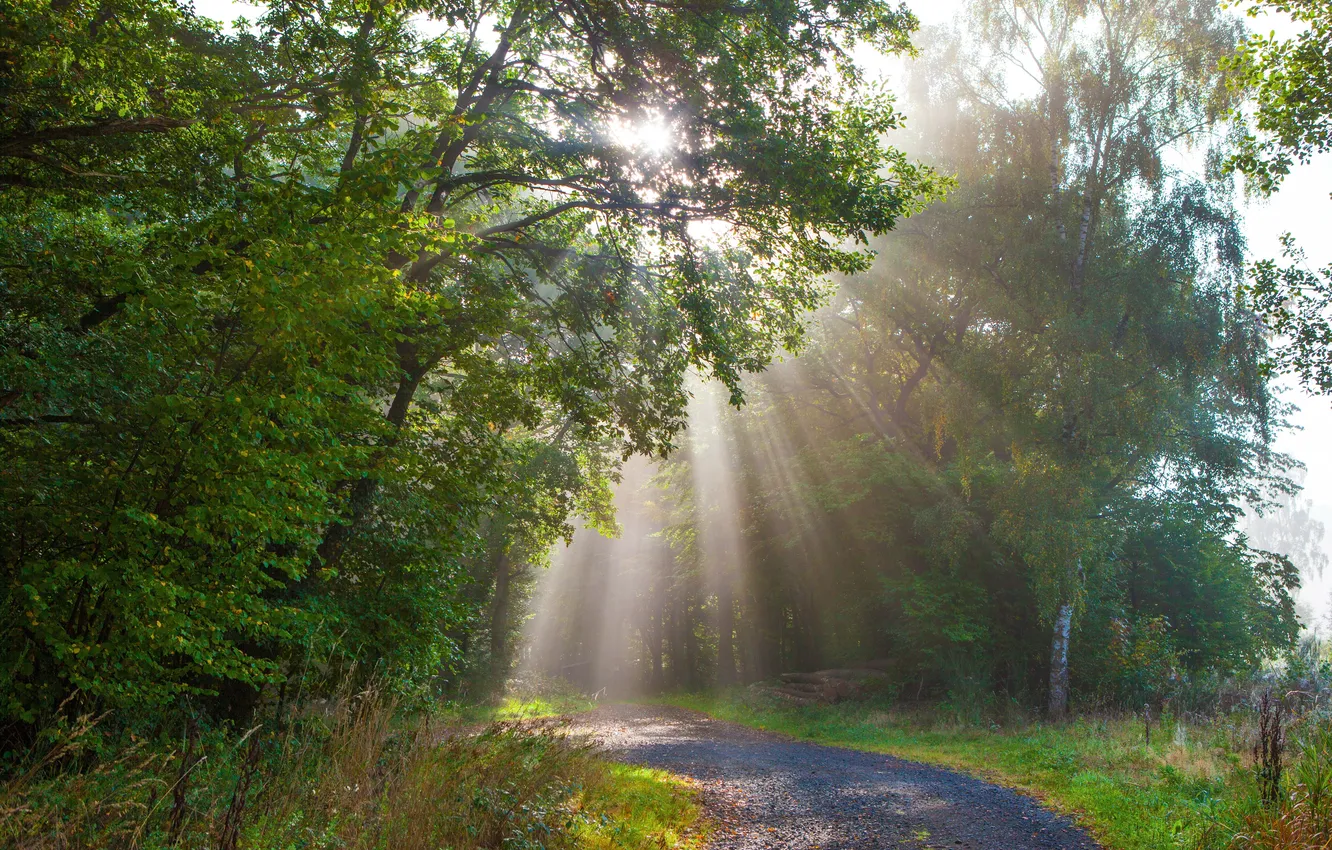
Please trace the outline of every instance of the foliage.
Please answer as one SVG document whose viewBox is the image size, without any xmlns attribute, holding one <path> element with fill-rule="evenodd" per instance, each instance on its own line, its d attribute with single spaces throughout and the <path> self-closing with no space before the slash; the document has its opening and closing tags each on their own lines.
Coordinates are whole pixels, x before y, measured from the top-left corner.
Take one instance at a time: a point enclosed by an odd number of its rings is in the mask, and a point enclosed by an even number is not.
<svg viewBox="0 0 1332 850">
<path fill-rule="evenodd" d="M 1319 269 L 1310 266 L 1304 253 L 1288 234 L 1283 237 L 1284 263 L 1268 258 L 1257 261 L 1251 268 L 1248 294 L 1255 311 L 1264 318 L 1269 328 L 1283 342 L 1274 353 L 1274 363 L 1279 369 L 1297 375 L 1306 387 L 1321 393 L 1332 391 L 1332 326 L 1328 318 L 1332 309 L 1332 267 Z"/>
<path fill-rule="evenodd" d="M 1236 120 L 1242 140 L 1227 165 L 1244 174 L 1255 191 L 1268 196 L 1277 190 L 1296 162 L 1304 163 L 1317 153 L 1332 150 L 1332 26 L 1332 6 L 1323 0 L 1255 2 L 1248 8 L 1251 16 L 1274 13 L 1288 18 L 1300 29 L 1293 38 L 1256 34 L 1246 37 L 1228 64 L 1233 72 L 1232 87 L 1252 93 L 1254 104 L 1252 118 L 1240 112 Z M 1329 309 L 1332 305 L 1332 269 L 1313 269 L 1288 233 L 1284 238 L 1283 263 L 1271 258 L 1259 260 L 1251 269 L 1250 296 L 1255 311 L 1265 319 L 1270 330 L 1284 341 L 1274 354 L 1275 367 L 1299 376 L 1305 385 L 1323 393 L 1332 392 L 1332 329 L 1329 325 Z"/>
<path fill-rule="evenodd" d="M 1300 28 L 1294 38 L 1279 38 L 1275 33 L 1246 35 L 1230 65 L 1236 76 L 1231 85 L 1251 91 L 1255 102 L 1251 131 L 1245 133 L 1240 148 L 1231 158 L 1231 165 L 1256 182 L 1256 188 L 1266 194 L 1276 190 L 1295 162 L 1307 162 L 1312 155 L 1332 148 L 1332 26 L 1332 6 L 1323 0 L 1265 0 L 1251 4 L 1247 10 L 1250 17 L 1274 13 L 1287 17 Z"/>
<path fill-rule="evenodd" d="M 1167 167 L 1182 141 L 1226 152 L 1222 116 L 1234 100 L 1217 65 L 1237 44 L 1239 23 L 1209 2 L 1106 5 L 976 1 L 954 27 L 925 33 L 907 85 L 915 119 L 897 138 L 956 180 L 949 194 L 876 243 L 879 253 L 869 271 L 842 278 L 834 301 L 813 316 L 808 349 L 749 381 L 748 404 L 739 411 L 721 410 L 700 387 L 695 419 L 680 452 L 658 470 L 656 494 L 622 492 L 648 530 L 672 545 L 671 561 L 647 551 L 629 567 L 622 551 L 569 550 L 583 586 L 606 585 L 634 601 L 616 606 L 616 628 L 631 636 L 614 666 L 596 641 L 566 640 L 557 665 L 601 665 L 585 686 L 664 687 L 729 681 L 733 661 L 742 682 L 877 659 L 905 695 L 998 693 L 1032 704 L 1059 691 L 1065 673 L 1075 700 L 1134 706 L 1167 698 L 1188 681 L 1250 670 L 1292 645 L 1299 627 L 1291 599 L 1300 577 L 1289 559 L 1255 549 L 1238 532 L 1247 510 L 1264 509 L 1293 494 L 1292 461 L 1271 450 L 1283 413 L 1267 386 L 1268 343 L 1244 295 L 1244 246 L 1228 183 Z M 585 622 L 602 597 L 572 595 L 557 614 L 570 624 Z"/>
<path fill-rule="evenodd" d="M 686 370 L 715 374 L 739 401 L 741 374 L 765 367 L 775 346 L 797 347 L 804 313 L 821 302 L 826 274 L 866 267 L 865 240 L 922 204 L 939 180 L 881 141 L 900 122 L 889 98 L 866 85 L 848 58 L 857 44 L 902 52 L 915 19 L 886 3 L 586 4 L 276 1 L 229 33 L 174 0 L 24 1 L 8 6 L 0 46 L 6 69 L 0 136 L 0 608 L 0 688 L 6 738 L 23 743 L 57 710 L 158 709 L 188 699 L 241 719 L 262 699 L 326 690 L 350 669 L 378 672 L 407 694 L 450 680 L 476 629 L 495 551 L 534 561 L 580 511 L 601 524 L 615 456 L 668 448 L 684 420 Z M 648 126 L 672 137 L 662 148 L 634 140 Z"/>
</svg>

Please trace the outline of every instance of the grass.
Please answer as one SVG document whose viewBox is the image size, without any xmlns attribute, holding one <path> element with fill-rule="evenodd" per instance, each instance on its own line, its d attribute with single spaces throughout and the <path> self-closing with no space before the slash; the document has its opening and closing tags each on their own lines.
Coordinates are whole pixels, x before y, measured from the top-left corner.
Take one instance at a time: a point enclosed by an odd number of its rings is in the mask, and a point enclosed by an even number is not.
<svg viewBox="0 0 1332 850">
<path fill-rule="evenodd" d="M 735 722 L 825 744 L 877 752 L 951 768 L 1024 791 L 1078 820 L 1111 850 L 1152 850 L 1224 846 L 1228 841 L 1223 824 L 1239 800 L 1245 799 L 1252 778 L 1235 752 L 1242 749 L 1245 731 L 1221 722 L 1206 725 L 1167 723 L 1156 727 L 1151 747 L 1145 744 L 1142 718 L 1085 717 L 1063 724 L 1017 721 L 1005 728 L 950 721 L 938 710 L 910 710 L 884 705 L 845 703 L 835 706 L 791 706 L 735 694 L 727 696 L 679 695 L 665 701 Z"/>
<path fill-rule="evenodd" d="M 53 734 L 53 741 L 0 779 L 0 847 L 28 850 L 96 848 L 179 848 L 298 850 L 394 848 L 400 850 L 505 848 L 509 850 L 690 850 L 701 846 L 708 833 L 689 782 L 665 773 L 607 762 L 588 746 L 565 736 L 558 721 L 535 718 L 571 706 L 559 700 L 512 700 L 493 706 L 406 717 L 373 693 L 362 693 L 288 719 L 285 730 L 259 730 L 243 740 L 223 729 L 180 737 L 174 742 L 110 738 L 91 717 Z"/>
<path fill-rule="evenodd" d="M 663 771 L 637 766 L 610 763 L 604 765 L 603 781 L 595 784 L 585 794 L 583 804 L 586 810 L 596 816 L 588 821 L 579 836 L 579 846 L 588 850 L 609 850 L 619 848 L 697 848 L 704 846 L 710 830 L 708 824 L 700 818 L 695 786 L 685 779 Z"/>
<path fill-rule="evenodd" d="M 442 714 L 460 723 L 468 724 L 546 719 L 588 711 L 595 707 L 596 703 L 580 694 L 570 693 L 557 693 L 537 696 L 511 693 L 494 702 L 483 704 L 453 704 L 445 707 Z"/>
</svg>

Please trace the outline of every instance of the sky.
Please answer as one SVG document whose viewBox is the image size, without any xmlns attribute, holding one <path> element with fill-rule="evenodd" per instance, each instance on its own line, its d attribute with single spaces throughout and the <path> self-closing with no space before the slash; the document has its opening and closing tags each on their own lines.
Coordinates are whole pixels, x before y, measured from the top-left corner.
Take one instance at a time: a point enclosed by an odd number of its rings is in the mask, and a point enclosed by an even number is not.
<svg viewBox="0 0 1332 850">
<path fill-rule="evenodd" d="M 1295 168 L 1279 193 L 1268 202 L 1251 204 L 1245 211 L 1245 229 L 1251 255 L 1256 258 L 1280 257 L 1280 235 L 1290 231 L 1316 268 L 1332 265 L 1332 247 L 1328 226 L 1332 218 L 1332 156 L 1325 155 L 1307 165 Z M 1298 388 L 1289 388 L 1284 398 L 1300 408 L 1290 419 L 1295 429 L 1278 436 L 1276 449 L 1296 458 L 1306 465 L 1305 495 L 1313 504 L 1312 514 L 1332 533 L 1332 397 L 1312 396 Z M 1300 601 L 1309 607 L 1317 620 L 1326 620 L 1332 607 L 1332 573 L 1332 569 L 1321 576 L 1305 575 Z M 1324 540 L 1325 551 L 1332 542 L 1330 537 Z"/>
<path fill-rule="evenodd" d="M 1332 156 L 1324 155 L 1305 165 L 1296 166 L 1279 192 L 1269 200 L 1244 200 L 1241 210 L 1251 258 L 1279 258 L 1282 233 L 1292 233 L 1314 267 L 1332 266 L 1332 236 L 1328 226 L 1332 219 Z M 1290 419 L 1291 429 L 1278 435 L 1275 450 L 1292 456 L 1306 466 L 1304 495 L 1313 502 L 1313 515 L 1330 530 L 1323 547 L 1332 546 L 1332 398 L 1310 395 L 1297 386 L 1284 386 L 1283 399 L 1297 407 Z M 1300 601 L 1316 620 L 1326 620 L 1332 612 L 1332 569 L 1322 576 L 1305 575 Z M 193 0 L 197 13 L 228 23 L 240 15 L 252 19 L 260 14 L 261 6 L 227 0 Z M 933 0 L 909 3 L 924 26 L 951 22 L 960 6 L 959 0 Z M 1292 28 L 1287 21 L 1265 16 L 1252 25 L 1259 30 L 1273 29 L 1279 35 L 1290 35 Z M 891 74 L 892 62 L 879 66 Z"/>
</svg>

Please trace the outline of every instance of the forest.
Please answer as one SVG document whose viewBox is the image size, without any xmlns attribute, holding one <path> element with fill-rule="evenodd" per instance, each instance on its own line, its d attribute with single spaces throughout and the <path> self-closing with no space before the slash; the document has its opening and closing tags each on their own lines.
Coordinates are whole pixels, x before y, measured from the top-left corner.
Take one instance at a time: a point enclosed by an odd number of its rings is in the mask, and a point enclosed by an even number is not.
<svg viewBox="0 0 1332 850">
<path fill-rule="evenodd" d="M 1332 656 L 1295 596 L 1325 561 L 1300 459 L 1281 452 L 1294 383 L 1324 406 L 1332 389 L 1332 278 L 1288 235 L 1280 258 L 1248 249 L 1243 211 L 1332 147 L 1332 8 L 1326 0 L 961 0 L 949 23 L 922 25 L 911 6 L 873 0 L 273 0 L 218 21 L 182 0 L 6 0 L 0 11 L 0 847 L 796 847 L 712 843 L 726 822 L 686 778 L 617 759 L 543 718 L 641 700 L 965 771 L 1039 796 L 1109 849 L 1332 847 Z M 1020 748 L 1068 748 L 1068 764 L 1049 766 Z M 1098 797 L 1069 784 L 1080 771 L 1106 778 Z M 827 670 L 862 671 L 853 686 L 828 685 Z M 1092 758 L 1077 747 L 1131 741 Z"/>
</svg>

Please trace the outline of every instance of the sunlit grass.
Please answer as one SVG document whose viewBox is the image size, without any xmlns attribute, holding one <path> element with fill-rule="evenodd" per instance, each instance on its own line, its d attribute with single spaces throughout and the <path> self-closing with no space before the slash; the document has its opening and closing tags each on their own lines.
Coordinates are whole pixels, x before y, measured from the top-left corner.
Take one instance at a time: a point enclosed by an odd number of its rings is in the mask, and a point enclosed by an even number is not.
<svg viewBox="0 0 1332 850">
<path fill-rule="evenodd" d="M 538 694 L 521 688 L 506 694 L 500 698 L 486 703 L 452 703 L 443 710 L 447 716 L 456 722 L 472 724 L 495 722 L 507 722 L 544 719 L 588 711 L 597 706 L 595 701 L 571 688 L 560 688 L 548 687 Z"/>
<path fill-rule="evenodd" d="M 937 712 L 900 710 L 863 704 L 793 707 L 758 703 L 740 697 L 681 695 L 666 699 L 671 704 L 703 711 L 716 717 L 818 743 L 884 753 L 911 760 L 944 766 L 1029 793 L 1053 808 L 1073 816 L 1110 850 L 1153 850 L 1196 847 L 1207 838 L 1225 809 L 1242 796 L 1250 777 L 1230 744 L 1234 731 L 1222 725 L 1187 725 L 1178 731 L 1174 721 L 1155 731 L 1151 747 L 1146 745 L 1140 718 L 1083 718 L 1060 726 L 1037 722 L 989 728 L 950 722 Z"/>
<path fill-rule="evenodd" d="M 705 846 L 709 831 L 708 824 L 701 817 L 693 784 L 685 779 L 663 771 L 643 767 L 611 763 L 605 766 L 604 780 L 591 785 L 584 795 L 585 810 L 596 816 L 587 820 L 579 834 L 579 846 L 593 850 L 620 848 L 698 848 Z"/>
<path fill-rule="evenodd" d="M 504 720 L 536 719 L 564 715 L 590 710 L 596 705 L 588 698 L 577 695 L 564 696 L 523 698 L 519 697 L 506 697 L 501 704 L 494 708 L 493 719 Z"/>
<path fill-rule="evenodd" d="M 210 734 L 193 750 L 196 766 L 181 779 L 181 756 L 170 741 L 140 741 L 107 760 L 67 757 L 91 752 L 97 725 L 91 721 L 66 732 L 62 750 L 42 768 L 0 779 L 0 846 L 47 850 L 113 850 L 117 848 L 229 846 L 217 839 L 231 825 L 238 850 L 281 848 L 345 848 L 349 850 L 477 850 L 502 846 L 508 850 L 694 850 L 708 835 L 692 783 L 664 772 L 614 763 L 581 739 L 565 737 L 561 722 L 458 723 L 458 715 L 400 714 L 391 701 L 364 694 L 324 709 L 296 714 L 283 737 L 251 738 L 254 748 L 241 746 L 223 729 Z M 513 700 L 488 710 L 533 718 L 535 700 Z M 240 787 L 246 789 L 243 809 L 233 804 Z M 569 707 L 548 698 L 540 710 Z M 163 788 L 181 791 L 163 798 Z"/>
</svg>

